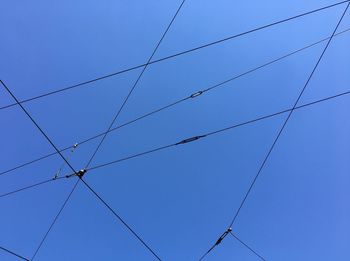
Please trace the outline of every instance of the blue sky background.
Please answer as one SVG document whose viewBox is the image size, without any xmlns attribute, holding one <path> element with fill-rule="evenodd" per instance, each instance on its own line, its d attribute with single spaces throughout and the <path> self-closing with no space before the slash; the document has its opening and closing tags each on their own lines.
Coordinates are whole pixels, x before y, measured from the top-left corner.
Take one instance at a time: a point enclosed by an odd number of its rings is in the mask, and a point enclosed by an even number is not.
<svg viewBox="0 0 350 261">
<path fill-rule="evenodd" d="M 286 116 L 282 115 L 236 129 L 192 143 L 127 161 L 88 173 L 85 179 L 152 247 L 165 260 L 197 260 L 227 227 Z M 340 98 L 296 111 L 293 115 L 232 229 L 236 234 L 268 260 L 349 260 L 350 221 L 349 192 L 350 178 L 350 121 L 348 116 L 350 96 Z M 1 6 L 0 77 L 20 100 L 146 62 L 181 1 L 58 1 L 17 1 L 3 0 Z M 324 47 L 324 43 L 232 82 L 216 90 L 114 132 L 108 136 L 92 165 L 99 164 L 288 108 L 292 106 Z M 149 66 L 117 122 L 120 124 L 299 48 L 330 36 L 345 7 L 342 5 L 189 54 Z M 39 260 L 154 260 L 150 254 L 108 211 L 81 183 L 35 259 Z M 154 58 L 159 58 L 335 2 L 331 1 L 269 1 L 187 0 Z M 29 103 L 24 105 L 59 148 L 66 147 L 105 130 L 140 72 L 140 69 Z M 74 179 L 65 179 L 0 199 L 0 245 L 28 257 L 32 255 L 74 183 Z M 52 148 L 18 106 L 0 110 L 1 132 L 1 171 L 52 152 Z M 301 100 L 301 104 L 349 90 L 350 32 L 335 37 Z M 63 162 L 55 156 L 0 177 L 0 194 L 52 177 Z M 250 252 L 231 237 L 227 237 L 205 260 L 258 260 Z M 76 169 L 83 168 L 97 144 L 95 140 L 78 148 L 70 160 Z M 0 89 L 0 107 L 14 102 L 4 90 Z M 348 12 L 338 30 L 350 28 L 350 16 Z M 0 260 L 17 260 L 4 252 L 0 252 Z"/>
</svg>

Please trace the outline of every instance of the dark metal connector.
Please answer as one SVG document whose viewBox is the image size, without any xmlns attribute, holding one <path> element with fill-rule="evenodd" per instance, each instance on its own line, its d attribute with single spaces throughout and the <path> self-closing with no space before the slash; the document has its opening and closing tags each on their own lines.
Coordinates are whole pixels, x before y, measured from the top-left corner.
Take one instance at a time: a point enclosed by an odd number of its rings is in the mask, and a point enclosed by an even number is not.
<svg viewBox="0 0 350 261">
<path fill-rule="evenodd" d="M 195 98 L 201 95 L 204 91 L 199 91 L 190 95 L 190 98 Z"/>
<path fill-rule="evenodd" d="M 190 137 L 192 138 L 185 139 L 175 144 L 176 145 L 184 144 L 197 140 L 206 136 L 207 135 L 199 135 L 201 136 Z"/>
<path fill-rule="evenodd" d="M 216 241 L 215 246 L 219 245 L 222 241 L 232 230 L 232 228 L 230 227 L 219 237 L 220 238 Z"/>
<path fill-rule="evenodd" d="M 76 177 L 77 176 L 80 178 L 82 178 L 86 172 L 86 169 L 83 169 L 79 171 L 76 173 Z"/>
<path fill-rule="evenodd" d="M 76 176 L 80 178 L 82 178 L 87 171 L 86 169 L 82 169 L 77 172 L 69 175 L 64 176 L 67 178 L 71 178 L 70 177 Z"/>
</svg>

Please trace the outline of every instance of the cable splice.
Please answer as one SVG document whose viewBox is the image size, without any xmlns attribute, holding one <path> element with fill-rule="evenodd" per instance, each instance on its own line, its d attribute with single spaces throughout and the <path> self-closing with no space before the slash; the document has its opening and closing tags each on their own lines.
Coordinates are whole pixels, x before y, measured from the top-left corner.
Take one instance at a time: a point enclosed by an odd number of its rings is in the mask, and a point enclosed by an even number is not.
<svg viewBox="0 0 350 261">
<path fill-rule="evenodd" d="M 199 135 L 201 136 L 196 136 L 189 138 L 183 140 L 175 144 L 175 145 L 179 145 L 189 143 L 197 140 L 201 138 L 206 137 L 206 135 Z"/>
</svg>

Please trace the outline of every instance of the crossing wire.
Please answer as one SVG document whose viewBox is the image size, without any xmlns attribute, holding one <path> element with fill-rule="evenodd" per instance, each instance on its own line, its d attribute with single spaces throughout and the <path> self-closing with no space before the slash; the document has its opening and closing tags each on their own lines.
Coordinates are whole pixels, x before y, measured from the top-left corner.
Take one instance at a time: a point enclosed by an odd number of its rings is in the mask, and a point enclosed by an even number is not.
<svg viewBox="0 0 350 261">
<path fill-rule="evenodd" d="M 31 261 L 33 261 L 37 255 L 38 252 L 41 248 L 47 237 L 60 216 L 62 212 L 66 206 L 68 202 L 78 185 L 80 180 L 78 179 L 75 183 L 64 202 L 60 208 L 58 212 L 55 216 L 48 229 L 44 235 L 38 246 L 35 251 L 32 257 Z"/>
<path fill-rule="evenodd" d="M 300 52 L 315 46 L 329 39 L 331 37 L 328 37 L 308 45 L 284 55 L 242 73 L 220 82 L 209 87 L 196 93 L 203 94 L 223 86 L 228 83 L 266 67 L 271 65 L 277 62 L 287 58 Z M 118 130 L 124 127 L 134 123 L 165 110 L 175 106 L 181 103 L 195 98 L 194 94 L 185 97 L 152 111 L 145 114 L 127 122 L 113 128 L 108 132 L 113 132 Z M 0 172 L 0 176 L 8 173 L 18 169 L 32 164 L 53 156 L 57 154 L 57 152 L 53 152 L 30 161 L 11 168 L 7 170 Z M 80 145 L 84 144 L 104 135 L 107 132 L 102 132 L 77 143 Z M 337 36 L 343 34 L 350 31 L 350 28 L 349 28 L 334 35 Z M 69 146 L 59 150 L 63 152 L 72 148 Z"/>
<path fill-rule="evenodd" d="M 252 182 L 243 199 L 232 220 L 230 224 L 230 228 L 233 225 L 244 204 L 252 189 L 256 181 L 265 165 L 275 146 L 287 124 L 290 118 L 294 111 L 297 107 L 297 105 L 301 98 L 309 83 L 320 63 L 324 55 L 328 48 L 333 37 L 342 21 L 349 7 L 350 3 L 348 3 L 341 16 L 331 36 L 322 52 L 306 82 L 298 96 L 294 104 L 282 126 L 279 131 L 266 156 L 265 157 L 257 173 Z"/>
<path fill-rule="evenodd" d="M 292 20 L 315 13 L 337 6 L 350 1 L 350 0 L 345 0 L 347 1 L 342 1 L 313 10 L 281 20 L 265 25 L 234 35 L 221 39 L 196 47 L 183 51 L 146 63 L 125 69 L 89 80 L 66 87 L 52 91 L 33 97 L 26 99 L 20 101 L 20 103 L 24 103 L 28 102 L 55 94 L 73 89 L 79 87 L 83 86 L 105 79 L 124 73 L 147 66 L 153 64 L 158 63 L 170 59 L 202 49 L 228 41 L 238 37 L 246 35 L 263 29 L 283 23 Z M 1 107 L 0 106 L 0 110 L 15 106 L 18 103 L 14 103 Z"/>
<path fill-rule="evenodd" d="M 94 158 L 99 150 L 110 130 L 113 126 L 123 109 L 139 82 L 147 68 L 147 67 L 155 54 L 166 35 L 171 27 L 186 0 L 183 0 L 177 10 L 166 29 L 157 44 L 143 69 L 134 83 L 128 94 L 125 98 L 122 104 L 119 108 L 113 119 L 110 124 L 107 130 L 103 135 L 103 136 L 95 150 L 90 158 L 87 163 L 85 169 L 88 168 Z"/>
<path fill-rule="evenodd" d="M 259 176 L 263 169 L 273 150 L 276 144 L 284 130 L 291 116 L 296 108 L 298 103 L 312 78 L 322 59 L 329 46 L 332 39 L 343 19 L 349 7 L 350 3 L 348 3 L 341 16 L 327 43 L 319 57 L 310 74 L 308 78 L 300 92 L 292 108 L 289 112 L 277 135 L 274 140 L 256 174 L 244 196 L 238 208 L 235 213 L 231 222 L 229 226 L 231 228 L 236 220 L 249 195 L 253 188 Z M 202 260 L 218 245 L 216 244 L 210 248 L 199 260 Z"/>
<path fill-rule="evenodd" d="M 40 242 L 38 246 L 35 251 L 31 260 L 33 261 L 35 258 L 38 252 L 42 246 L 51 230 L 58 219 L 61 213 L 65 207 L 76 188 L 80 180 L 82 180 L 81 178 L 76 181 L 76 182 L 73 188 L 66 199 L 50 225 L 49 228 Z M 36 122 L 21 104 L 18 105 L 20 105 L 22 109 L 35 125 L 45 137 L 53 147 L 57 150 L 56 147 L 51 140 L 47 135 Z M 2 84 L 4 87 L 15 100 L 18 101 L 16 97 L 14 95 L 4 83 L 0 80 Z M 67 164 L 72 170 L 75 174 L 78 174 L 70 164 L 64 157 L 62 154 L 60 154 Z M 127 226 L 129 230 L 130 230 L 130 226 Z M 142 244 L 143 243 L 145 242 L 141 240 Z M 154 250 L 150 252 L 154 253 Z M 140 240 L 139 236 L 137 238 Z M 149 250 L 150 250 L 148 246 L 147 248 Z M 84 184 L 86 185 L 85 181 Z"/>
<path fill-rule="evenodd" d="M 82 176 L 79 176 L 80 179 L 78 179 L 73 188 L 64 202 L 64 203 L 55 217 L 46 233 L 41 241 L 34 254 L 32 260 L 34 259 L 47 237 L 57 220 L 63 210 L 68 202 L 71 196 L 75 190 L 80 180 L 82 180 L 85 185 L 102 201 L 104 202 L 106 206 L 116 214 L 87 184 L 82 178 Z M 72 170 L 76 174 L 78 175 L 82 172 L 77 172 L 65 158 L 60 152 L 50 139 L 44 132 L 20 103 L 17 99 L 7 87 L 3 82 L 1 82 L 5 88 L 20 106 L 22 109 L 32 121 L 50 143 L 60 155 L 66 163 Z M 177 15 L 186 0 L 183 0 L 181 4 L 166 30 L 158 44 L 150 59 L 152 59 L 153 56 L 170 27 Z M 141 77 L 146 67 L 144 69 L 137 80 L 118 112 L 111 125 L 108 130 L 110 129 L 130 96 L 137 83 Z M 154 251 L 147 246 L 144 242 L 125 222 L 121 220 L 124 225 L 146 246 L 149 251 L 150 251 L 160 260 L 157 255 L 155 255 Z M 86 166 L 88 166 L 92 160 L 107 134 L 103 138 Z"/>
<path fill-rule="evenodd" d="M 101 168 L 128 160 L 149 154 L 169 148 L 188 143 L 197 140 L 211 136 L 237 128 L 270 118 L 290 112 L 293 110 L 297 110 L 303 108 L 328 100 L 338 97 L 350 94 L 350 90 L 346 92 L 329 97 L 312 102 L 292 108 L 283 110 L 246 121 L 236 124 L 223 128 L 210 132 L 180 141 L 175 143 L 171 143 L 167 145 L 158 147 L 142 152 L 125 157 L 112 161 L 93 166 L 87 169 L 87 171 L 95 170 Z M 74 172 L 71 174 L 66 176 L 68 177 L 75 176 Z"/>
<path fill-rule="evenodd" d="M 259 254 L 254 250 L 247 244 L 238 237 L 238 236 L 231 232 L 228 233 L 244 246 L 248 249 L 255 255 L 260 259 L 264 261 L 266 261 L 266 259 Z"/>
<path fill-rule="evenodd" d="M 211 133 L 213 134 L 232 129 L 236 128 L 266 119 L 276 116 L 277 116 L 290 111 L 292 109 L 286 109 L 288 110 L 284 110 L 271 114 L 267 115 L 237 124 L 234 125 L 223 129 L 218 130 Z M 50 182 L 62 179 L 66 177 L 60 177 L 56 179 L 52 178 L 51 178 L 35 184 L 28 186 L 0 195 L 0 198 L 3 197 L 32 188 L 43 185 Z M 294 109 L 297 110 L 303 108 L 320 103 L 333 99 L 341 97 L 350 94 L 350 91 L 346 91 L 348 92 L 343 92 L 336 95 L 331 96 L 321 99 L 308 103 L 298 106 Z M 152 153 L 163 149 L 163 147 L 158 147 L 158 148 L 148 151 L 136 154 L 117 160 L 117 162 L 125 161 L 129 159 L 135 158 L 140 156 Z M 171 148 L 171 145 L 166 146 Z"/>
<path fill-rule="evenodd" d="M 30 260 L 18 254 L 17 254 L 10 250 L 1 246 L 0 245 L 0 249 L 1 249 L 6 252 L 23 260 L 30 261 Z"/>
<path fill-rule="evenodd" d="M 73 172 L 76 172 L 72 165 L 69 163 L 60 151 L 54 144 L 52 141 L 37 123 L 23 106 L 18 100 L 8 87 L 5 84 L 1 79 L 0 81 L 1 83 L 5 89 L 16 102 L 28 117 L 37 128 L 51 145 L 65 162 L 70 168 Z"/>
</svg>

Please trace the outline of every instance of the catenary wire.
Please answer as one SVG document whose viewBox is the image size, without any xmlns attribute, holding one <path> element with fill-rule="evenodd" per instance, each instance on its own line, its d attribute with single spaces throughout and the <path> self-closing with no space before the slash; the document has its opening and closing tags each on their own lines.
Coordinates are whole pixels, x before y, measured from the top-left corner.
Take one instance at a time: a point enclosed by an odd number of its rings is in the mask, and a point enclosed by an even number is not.
<svg viewBox="0 0 350 261">
<path fill-rule="evenodd" d="M 186 0 L 183 0 L 172 18 L 166 29 L 162 35 L 156 46 L 153 51 L 146 64 L 143 68 L 141 72 L 138 76 L 132 87 L 129 91 L 122 104 L 117 111 L 117 112 L 114 117 L 99 143 L 88 161 L 85 167 L 86 168 L 88 168 L 99 150 L 110 130 L 113 126 L 132 94 L 141 79 L 149 64 L 159 47 L 168 32 L 180 11 Z"/>
<path fill-rule="evenodd" d="M 64 178 L 65 177 L 59 177 L 57 178 L 53 178 L 47 179 L 43 181 L 27 186 L 23 187 L 19 189 L 17 189 L 13 191 L 5 193 L 0 195 L 0 198 L 8 196 L 19 192 L 33 188 L 49 183 L 53 182 L 51 181 L 60 180 Z"/>
<path fill-rule="evenodd" d="M 20 103 L 25 103 L 51 95 L 70 90 L 78 87 L 83 86 L 105 79 L 124 73 L 147 66 L 148 65 L 154 64 L 186 54 L 211 46 L 233 39 L 244 35 L 264 29 L 269 27 L 289 21 L 295 19 L 321 11 L 343 4 L 350 1 L 349 0 L 339 2 L 310 11 L 281 20 L 262 26 L 252 29 L 248 31 L 237 34 L 218 40 L 209 43 L 174 54 L 152 61 L 132 67 L 125 69 L 89 80 L 66 87 L 49 92 L 33 97 L 26 99 L 20 101 Z M 6 105 L 0 108 L 0 110 L 15 106 L 17 103 Z"/>
<path fill-rule="evenodd" d="M 93 193 L 106 208 L 121 222 L 135 237 L 149 250 L 156 259 L 161 261 L 161 259 L 149 245 L 132 229 L 115 211 L 109 205 L 86 181 L 82 178 L 80 178 L 81 180 L 88 189 L 89 190 Z"/>
<path fill-rule="evenodd" d="M 18 254 L 17 254 L 10 250 L 6 248 L 0 246 L 0 250 L 1 249 L 6 252 L 23 260 L 30 261 L 30 260 Z"/>
<path fill-rule="evenodd" d="M 329 46 L 331 41 L 348 9 L 350 2 L 349 2 L 344 10 L 327 43 L 323 49 L 318 59 L 306 81 L 297 98 L 293 106 L 290 110 L 279 131 L 268 151 L 254 178 L 251 183 L 234 215 L 229 227 L 232 230 L 231 228 L 236 220 L 243 206 L 244 205 L 258 178 L 267 161 L 280 137 L 297 105 L 308 85 L 323 57 Z M 201 256 L 199 260 L 203 260 L 218 244 L 214 244 L 205 254 Z M 212 133 L 218 133 L 217 131 Z"/>
<path fill-rule="evenodd" d="M 217 131 L 212 132 L 211 134 L 214 134 L 231 129 L 237 128 L 246 125 L 251 124 L 255 122 L 270 118 L 290 111 L 292 109 L 287 109 L 271 114 L 267 115 L 237 124 L 234 125 Z M 296 107 L 295 110 L 296 110 L 310 106 L 330 100 L 344 96 L 350 94 L 350 91 L 346 91 L 348 92 L 343 92 L 338 94 L 310 102 Z M 48 180 L 45 180 L 41 182 L 28 186 L 0 195 L 0 197 L 2 197 L 19 192 L 25 190 L 38 186 L 43 185 L 52 181 L 59 180 L 60 180 L 66 177 L 60 177 L 56 179 L 52 178 Z M 141 153 L 135 154 L 131 156 L 124 158 L 120 159 L 118 162 L 124 161 L 128 159 L 130 159 L 144 155 L 164 149 L 166 147 L 160 147 L 155 149 Z M 166 146 L 171 148 L 171 145 Z"/>
<path fill-rule="evenodd" d="M 230 224 L 230 228 L 233 225 L 244 204 L 252 189 L 261 172 L 265 165 L 278 140 L 286 126 L 292 114 L 296 108 L 298 103 L 307 87 L 316 70 L 329 46 L 332 39 L 344 17 L 349 7 L 350 3 L 348 3 L 341 16 L 333 32 L 332 33 L 331 37 L 328 41 L 321 54 L 303 87 L 298 96 L 293 106 L 284 122 L 279 131 L 276 137 L 264 159 L 257 173 L 247 191 L 245 195 Z"/>
<path fill-rule="evenodd" d="M 243 241 L 237 236 L 234 234 L 235 233 L 229 232 L 229 234 L 242 244 L 244 246 L 248 249 L 260 259 L 264 261 L 266 261 L 266 259 L 259 254 L 247 244 Z"/>
<path fill-rule="evenodd" d="M 258 70 L 266 67 L 293 55 L 312 47 L 321 43 L 329 39 L 329 37 L 323 39 L 301 48 L 263 64 L 242 73 L 220 82 L 201 91 L 201 93 L 204 93 L 223 86 L 223 85 L 233 81 L 241 77 L 245 76 Z M 167 105 L 147 113 L 143 115 L 132 120 L 115 127 L 109 131 L 112 132 L 131 124 L 155 114 L 172 107 L 177 105 L 192 98 L 192 95 L 183 98 L 178 100 Z M 18 169 L 37 162 L 57 154 L 57 152 L 54 152 L 38 158 L 9 169 L 4 171 L 0 172 L 0 176 Z M 84 144 L 104 135 L 106 132 L 102 132 L 77 143 L 80 145 Z M 334 35 L 336 36 L 350 31 L 350 28 L 342 31 Z M 65 150 L 71 149 L 71 146 L 68 146 L 60 150 L 60 152 L 67 151 Z"/>
<path fill-rule="evenodd" d="M 75 184 L 73 188 L 64 202 L 64 203 L 55 217 L 46 233 L 41 241 L 32 258 L 32 260 L 33 260 L 46 239 L 52 228 L 56 222 L 61 213 L 75 190 L 80 180 L 82 180 L 86 186 L 88 186 L 86 182 L 82 179 L 82 176 L 78 176 L 80 177 Z M 78 174 L 70 164 L 63 156 L 58 150 L 48 137 L 46 135 L 25 110 L 21 104 L 19 104 L 21 107 L 27 114 L 32 120 L 39 129 L 45 136 L 51 144 L 61 156 L 72 170 L 74 173 Z M 123 103 L 114 119 L 111 124 L 108 130 L 112 127 L 119 114 L 126 103 L 137 83 L 141 77 L 143 72 L 146 68 L 145 66 L 144 69 L 136 82 L 126 98 Z M 166 30 L 157 46 L 150 59 L 152 58 L 154 54 L 164 37 L 185 1 L 186 0 L 183 0 L 180 6 L 167 29 Z M 102 143 L 107 134 L 107 132 L 105 135 L 97 147 L 97 148 L 86 166 L 88 166 L 92 160 Z M 136 235 L 134 231 L 123 221 L 122 221 L 124 225 L 126 225 L 131 232 Z M 150 248 L 142 241 L 148 249 Z M 17 102 L 17 99 L 11 94 L 16 100 Z M 152 250 L 150 251 L 154 254 Z M 90 186 L 89 189 L 91 190 Z M 6 86 L 5 87 L 7 90 Z M 83 174 L 85 173 L 84 171 Z"/>
<path fill-rule="evenodd" d="M 210 132 L 201 135 L 195 136 L 198 139 L 190 140 L 192 141 L 218 134 L 223 132 L 237 128 L 242 126 L 247 125 L 263 120 L 270 118 L 289 112 L 293 110 L 297 110 L 303 108 L 328 100 L 342 96 L 350 94 L 350 90 L 346 92 L 329 97 L 325 98 L 312 102 L 292 108 L 283 110 L 270 114 L 266 115 L 243 122 Z M 179 142 L 173 143 L 163 146 L 158 147 L 150 150 L 135 154 L 112 161 L 94 166 L 87 169 L 87 171 L 98 169 L 104 167 L 134 158 L 138 157 L 152 153 L 172 147 L 182 144 L 188 143 L 189 142 L 184 142 L 186 139 Z M 66 176 L 74 176 L 73 172 L 72 174 Z"/>
<path fill-rule="evenodd" d="M 62 154 L 58 148 L 56 147 L 52 141 L 37 123 L 23 106 L 18 100 L 8 87 L 5 84 L 1 79 L 0 81 L 1 83 L 6 90 L 10 95 L 16 102 L 28 117 L 37 128 L 51 145 L 70 168 L 73 172 L 76 172 L 74 168 L 72 166 L 66 159 Z"/>
<path fill-rule="evenodd" d="M 44 235 L 34 253 L 31 260 L 32 261 L 34 260 L 38 252 L 41 248 L 47 237 L 51 231 L 53 227 L 57 221 L 62 212 L 66 206 L 73 193 L 77 187 L 77 186 L 79 183 L 80 179 L 78 179 L 75 183 L 72 189 L 69 193 L 63 204 L 54 218 L 45 234 Z"/>
</svg>

